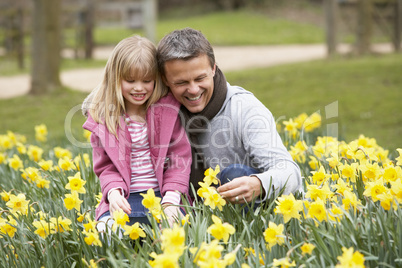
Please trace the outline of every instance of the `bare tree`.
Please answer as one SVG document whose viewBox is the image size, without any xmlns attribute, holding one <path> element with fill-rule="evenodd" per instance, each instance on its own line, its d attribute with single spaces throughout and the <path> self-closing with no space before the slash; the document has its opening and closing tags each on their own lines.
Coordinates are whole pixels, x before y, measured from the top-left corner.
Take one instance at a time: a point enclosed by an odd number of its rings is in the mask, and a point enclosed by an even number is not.
<svg viewBox="0 0 402 268">
<path fill-rule="evenodd" d="M 372 16 L 373 3 L 372 0 L 359 0 L 357 4 L 357 39 L 356 50 L 357 54 L 361 55 L 365 54 L 370 53 L 370 48 L 371 42 L 373 21 Z"/>
<path fill-rule="evenodd" d="M 60 20 L 61 0 L 33 0 L 34 6 L 33 5 L 32 32 L 32 60 L 31 83 L 30 93 L 35 95 L 47 93 L 55 90 L 60 87 L 60 46 L 61 48 Z"/>
</svg>

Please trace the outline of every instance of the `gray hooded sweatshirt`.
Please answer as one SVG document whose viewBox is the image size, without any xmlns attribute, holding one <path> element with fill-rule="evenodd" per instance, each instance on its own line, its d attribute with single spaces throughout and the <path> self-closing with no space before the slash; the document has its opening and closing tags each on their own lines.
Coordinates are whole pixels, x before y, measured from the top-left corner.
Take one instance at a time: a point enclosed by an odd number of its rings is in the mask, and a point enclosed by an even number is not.
<svg viewBox="0 0 402 268">
<path fill-rule="evenodd" d="M 266 193 L 272 194 L 282 189 L 285 185 L 284 194 L 294 193 L 297 191 L 302 191 L 302 184 L 300 170 L 298 166 L 293 160 L 283 143 L 276 129 L 276 124 L 272 114 L 252 93 L 238 86 L 232 86 L 227 82 L 228 90 L 224 104 L 218 113 L 209 123 L 208 127 L 198 136 L 198 140 L 203 152 L 206 165 L 213 168 L 217 165 L 222 169 L 232 164 L 243 164 L 254 168 L 262 172 L 254 175 L 259 178 Z M 264 201 L 268 196 L 268 194 L 261 200 L 257 200 L 257 202 Z"/>
</svg>

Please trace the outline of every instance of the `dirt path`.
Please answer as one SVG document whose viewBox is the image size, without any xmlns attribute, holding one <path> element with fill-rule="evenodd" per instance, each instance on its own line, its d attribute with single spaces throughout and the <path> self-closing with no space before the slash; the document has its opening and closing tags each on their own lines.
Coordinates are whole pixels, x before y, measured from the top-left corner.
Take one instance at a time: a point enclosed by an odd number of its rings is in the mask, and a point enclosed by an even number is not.
<svg viewBox="0 0 402 268">
<path fill-rule="evenodd" d="M 326 46 L 318 43 L 313 45 L 299 45 L 277 46 L 254 46 L 232 47 L 214 47 L 215 54 L 217 63 L 223 72 L 246 69 L 256 67 L 267 67 L 282 64 L 322 59 L 326 57 Z M 89 92 L 102 80 L 103 68 L 94 68 L 92 69 L 82 69 L 63 71 L 61 74 L 61 80 L 64 85 L 74 89 Z M 30 84 L 30 75 L 17 75 L 19 76 L 0 77 L 0 98 L 6 99 L 23 95 L 28 93 Z M 107 59 L 111 52 L 112 48 L 99 48 L 95 50 L 94 57 L 100 59 Z M 392 47 L 388 44 L 380 44 L 373 47 L 373 51 L 380 53 L 387 53 L 392 52 Z M 343 45 L 338 48 L 342 54 L 351 50 L 348 46 Z M 65 50 L 63 56 L 67 57 L 72 56 L 70 52 Z"/>
</svg>

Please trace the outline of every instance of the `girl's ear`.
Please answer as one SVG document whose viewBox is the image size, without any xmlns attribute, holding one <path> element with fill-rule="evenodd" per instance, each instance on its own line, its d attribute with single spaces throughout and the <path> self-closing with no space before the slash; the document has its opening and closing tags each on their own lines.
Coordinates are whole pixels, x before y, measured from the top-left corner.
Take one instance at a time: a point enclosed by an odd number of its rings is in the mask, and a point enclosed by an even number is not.
<svg viewBox="0 0 402 268">
<path fill-rule="evenodd" d="M 215 63 L 212 70 L 213 76 L 215 75 L 216 69 L 216 63 Z"/>
</svg>

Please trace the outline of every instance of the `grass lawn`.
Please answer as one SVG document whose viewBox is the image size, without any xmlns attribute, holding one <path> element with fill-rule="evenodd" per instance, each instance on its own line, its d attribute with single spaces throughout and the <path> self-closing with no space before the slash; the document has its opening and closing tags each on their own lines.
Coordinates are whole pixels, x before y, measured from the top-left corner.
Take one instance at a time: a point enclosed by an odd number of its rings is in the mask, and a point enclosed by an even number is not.
<svg viewBox="0 0 402 268">
<path fill-rule="evenodd" d="M 379 145 L 387 149 L 402 148 L 402 114 L 400 110 L 400 101 L 402 97 L 402 55 L 388 55 L 386 56 L 374 56 L 357 59 L 340 59 L 309 62 L 236 72 L 226 73 L 228 81 L 234 85 L 239 85 L 253 92 L 271 111 L 278 120 L 287 120 L 304 112 L 310 114 L 316 111 L 321 113 L 324 124 L 338 123 L 340 138 L 348 141 L 357 138 L 360 133 L 368 137 L 376 138 Z M 73 132 L 76 138 L 80 137 L 82 132 L 81 126 L 84 120 L 77 106 L 81 103 L 87 94 L 80 92 L 67 90 L 60 94 L 53 94 L 41 97 L 25 96 L 7 100 L 0 100 L 0 113 L 2 119 L 0 123 L 1 135 L 8 130 L 15 131 L 33 138 L 35 125 L 45 123 L 53 136 L 48 139 L 57 141 L 66 137 L 65 120 L 71 117 Z M 338 101 L 338 117 L 326 119 L 325 106 Z"/>
<path fill-rule="evenodd" d="M 62 92 L 49 94 L 44 96 L 23 96 L 4 100 L 0 100 L 0 112 L 1 116 L 0 127 L 1 130 L 0 135 L 6 133 L 7 129 L 27 136 L 28 140 L 33 141 L 35 135 L 34 126 L 45 123 L 49 131 L 49 136 L 48 141 L 53 144 L 57 144 L 61 142 L 65 142 L 68 133 L 72 132 L 77 139 L 83 140 L 82 135 L 83 131 L 82 126 L 84 119 L 80 111 L 77 111 L 79 106 L 82 102 L 87 94 L 82 92 L 74 91 L 64 88 Z M 65 126 L 66 119 L 71 118 L 72 125 Z"/>
<path fill-rule="evenodd" d="M 402 55 L 388 55 L 386 56 L 374 56 L 357 59 L 339 59 L 331 61 L 327 60 L 265 68 L 232 73 L 227 74 L 227 78 L 230 83 L 240 85 L 253 92 L 271 111 L 278 120 L 282 118 L 287 120 L 303 112 L 310 114 L 316 111 L 320 112 L 325 124 L 338 123 L 340 138 L 350 141 L 356 138 L 360 134 L 377 139 L 378 144 L 388 149 L 402 148 L 402 116 L 400 105 L 402 97 Z M 326 120 L 325 107 L 338 100 L 338 118 L 333 118 Z"/>
<path fill-rule="evenodd" d="M 218 12 L 189 17 L 159 20 L 157 24 L 157 37 L 158 41 L 166 34 L 176 29 L 191 27 L 202 31 L 213 45 L 256 45 L 279 44 L 310 43 L 320 43 L 324 41 L 324 29 L 310 23 L 304 23 L 277 18 L 271 18 L 255 12 L 243 10 L 245 11 L 227 12 Z M 97 28 L 95 31 L 95 43 L 99 45 L 106 45 L 115 44 L 123 38 L 131 35 L 135 32 L 129 29 L 119 28 Z M 138 34 L 144 34 L 140 31 L 137 31 Z"/>
</svg>

